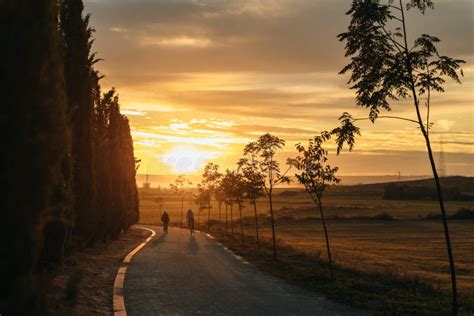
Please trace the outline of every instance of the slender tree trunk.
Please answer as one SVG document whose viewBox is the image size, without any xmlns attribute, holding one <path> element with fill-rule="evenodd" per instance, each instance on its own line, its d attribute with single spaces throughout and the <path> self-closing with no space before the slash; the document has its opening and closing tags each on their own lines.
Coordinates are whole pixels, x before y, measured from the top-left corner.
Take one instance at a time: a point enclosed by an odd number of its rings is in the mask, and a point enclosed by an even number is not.
<svg viewBox="0 0 474 316">
<path fill-rule="evenodd" d="M 225 209 L 225 235 L 227 235 L 228 229 L 228 205 L 226 202 Z"/>
<path fill-rule="evenodd" d="M 413 70 L 411 62 L 409 58 L 408 42 L 407 37 L 404 8 L 402 0 L 399 0 L 401 13 L 403 30 L 406 67 L 410 75 L 410 86 L 415 107 L 418 121 L 420 128 L 425 139 L 429 159 L 435 181 L 438 198 L 444 231 L 446 245 L 447 249 L 450 268 L 452 292 L 452 314 L 457 315 L 458 306 L 457 299 L 457 288 L 455 263 L 451 245 L 449 229 L 447 221 L 442 192 L 441 185 L 434 160 L 429 136 L 424 126 L 419 107 L 419 102 L 416 91 L 415 83 L 413 77 Z"/>
<path fill-rule="evenodd" d="M 457 315 L 458 308 L 457 297 L 457 290 L 456 273 L 455 262 L 451 244 L 450 236 L 446 213 L 440 180 L 436 167 L 431 146 L 430 140 L 426 132 L 420 123 L 420 127 L 422 128 L 422 132 L 425 138 L 428 155 L 434 178 L 437 192 L 438 200 L 440 208 L 443 227 L 444 229 L 445 241 L 447 249 L 450 269 L 451 278 L 452 294 L 452 311 L 453 315 Z"/>
<path fill-rule="evenodd" d="M 274 215 L 272 201 L 272 192 L 270 189 L 269 196 L 270 211 L 271 217 L 272 235 L 273 253 L 273 259 L 276 260 L 277 260 L 276 247 L 275 230 L 274 219 Z"/>
<path fill-rule="evenodd" d="M 208 232 L 210 232 L 210 216 L 211 206 L 209 203 L 208 208 Z"/>
<path fill-rule="evenodd" d="M 222 232 L 222 224 L 221 211 L 221 207 L 222 203 L 220 202 L 218 203 L 219 217 L 219 231 Z"/>
<path fill-rule="evenodd" d="M 231 203 L 230 212 L 230 217 L 231 233 L 233 239 L 234 235 L 233 237 L 234 234 L 234 230 L 233 227 L 234 229 L 233 220 L 233 203 Z"/>
<path fill-rule="evenodd" d="M 183 226 L 183 220 L 184 204 L 184 196 L 182 196 L 181 203 L 181 207 L 180 222 L 180 227 L 182 230 Z"/>
<path fill-rule="evenodd" d="M 334 280 L 334 277 L 332 259 L 330 249 L 329 237 L 328 236 L 327 228 L 324 215 L 323 210 L 321 199 L 319 196 L 317 201 L 323 226 L 325 237 L 327 251 L 330 270 L 331 279 Z"/>
<path fill-rule="evenodd" d="M 253 201 L 254 207 L 255 221 L 256 231 L 257 247 L 258 251 L 260 250 L 259 233 L 258 217 L 257 210 L 256 201 Z"/>
<path fill-rule="evenodd" d="M 244 241 L 244 237 L 243 224 L 242 209 L 243 207 L 242 203 L 239 203 L 239 212 L 240 218 L 241 234 L 241 242 L 243 245 Z"/>
</svg>

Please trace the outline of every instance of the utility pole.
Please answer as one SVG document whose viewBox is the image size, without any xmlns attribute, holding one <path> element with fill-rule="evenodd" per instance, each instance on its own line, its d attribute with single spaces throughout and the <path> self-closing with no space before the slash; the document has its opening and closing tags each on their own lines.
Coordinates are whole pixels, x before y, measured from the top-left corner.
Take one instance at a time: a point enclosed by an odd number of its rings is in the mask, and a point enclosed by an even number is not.
<svg viewBox="0 0 474 316">
<path fill-rule="evenodd" d="M 447 173 L 446 169 L 446 165 L 443 147 L 444 142 L 443 137 L 443 133 L 441 136 L 440 147 L 440 151 L 438 159 L 438 172 L 440 177 L 446 177 Z"/>
</svg>

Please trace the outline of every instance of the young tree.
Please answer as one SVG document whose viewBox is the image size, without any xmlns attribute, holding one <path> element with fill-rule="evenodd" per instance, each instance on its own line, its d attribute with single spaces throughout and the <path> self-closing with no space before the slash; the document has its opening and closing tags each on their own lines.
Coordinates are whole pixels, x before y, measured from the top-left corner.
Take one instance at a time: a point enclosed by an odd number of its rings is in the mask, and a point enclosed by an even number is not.
<svg viewBox="0 0 474 316">
<path fill-rule="evenodd" d="M 158 197 L 154 199 L 155 203 L 158 205 L 160 214 L 161 214 L 162 210 L 162 206 L 163 207 L 165 203 L 163 198 L 162 197 Z"/>
<path fill-rule="evenodd" d="M 300 144 L 295 145 L 299 155 L 291 161 L 298 171 L 295 175 L 299 182 L 304 185 L 305 189 L 319 209 L 325 236 L 331 279 L 334 279 L 333 267 L 329 240 L 322 202 L 323 194 L 327 187 L 332 184 L 336 184 L 341 181 L 336 176 L 338 168 L 327 165 L 328 153 L 322 146 L 324 142 L 328 140 L 332 135 L 328 132 L 324 132 L 319 136 L 315 136 L 314 139 L 310 140 L 307 148 Z"/>
<path fill-rule="evenodd" d="M 256 161 L 254 155 L 250 155 L 250 158 L 243 158 L 239 160 L 238 165 L 238 169 L 242 174 L 244 185 L 245 198 L 253 205 L 254 209 L 255 224 L 257 245 L 257 249 L 259 252 L 260 248 L 259 231 L 258 218 L 257 205 L 256 200 L 260 197 L 265 195 L 264 188 L 263 190 L 265 180 L 264 176 L 259 169 Z"/>
<path fill-rule="evenodd" d="M 231 202 L 230 198 L 226 196 L 225 201 L 224 199 L 225 209 L 225 235 L 227 235 L 228 229 L 228 219 L 229 207 L 231 203 Z"/>
<path fill-rule="evenodd" d="M 242 211 L 244 207 L 245 196 L 246 184 L 241 173 L 234 171 L 232 174 L 232 196 L 233 200 L 237 203 L 239 211 L 239 215 L 241 232 L 241 239 L 242 245 L 244 242 L 243 219 Z"/>
<path fill-rule="evenodd" d="M 436 37 L 426 34 L 421 35 L 410 46 L 407 32 L 406 11 L 414 8 L 420 10 L 423 15 L 427 9 L 434 8 L 433 0 L 392 0 L 382 1 L 354 0 L 350 9 L 347 14 L 352 17 L 347 32 L 339 34 L 339 40 L 346 42 L 346 56 L 351 58 L 350 64 L 343 68 L 341 73 L 351 72 L 349 83 L 352 89 L 356 90 L 356 104 L 369 109 L 369 118 L 373 123 L 378 118 L 393 118 L 415 123 L 418 127 L 425 141 L 429 160 L 435 181 L 444 231 L 450 268 L 452 292 L 452 308 L 453 314 L 457 314 L 456 272 L 441 186 L 432 151 L 429 131 L 431 126 L 430 117 L 431 96 L 432 92 L 444 92 L 443 84 L 448 77 L 459 83 L 463 74 L 460 65 L 465 61 L 440 55 L 435 45 L 441 41 Z M 391 110 L 391 102 L 401 99 L 411 99 L 417 119 L 391 116 L 379 116 L 380 110 Z M 422 99 L 427 112 L 422 114 Z"/>
<path fill-rule="evenodd" d="M 215 198 L 218 203 L 219 219 L 219 228 L 221 232 L 222 230 L 222 204 L 225 203 L 225 194 L 222 188 L 222 178 L 221 178 L 218 183 L 217 187 L 214 194 Z M 227 204 L 226 206 L 226 217 L 227 215 Z"/>
<path fill-rule="evenodd" d="M 202 185 L 198 184 L 198 194 L 194 195 L 194 202 L 198 207 L 198 214 L 197 227 L 199 227 L 200 223 L 200 215 L 203 210 L 209 208 L 209 203 L 211 196 L 210 191 L 204 187 Z"/>
<path fill-rule="evenodd" d="M 224 203 L 225 207 L 225 216 L 224 231 L 225 235 L 227 235 L 228 227 L 228 207 L 230 204 L 230 199 L 229 199 L 227 186 L 228 180 L 228 174 L 229 170 L 227 169 L 225 174 L 223 174 L 219 182 L 216 194 L 216 199 L 218 200 L 219 204 Z"/>
<path fill-rule="evenodd" d="M 173 191 L 175 195 L 179 195 L 181 198 L 181 205 L 180 224 L 180 228 L 182 228 L 183 220 L 184 207 L 185 187 L 187 185 L 192 185 L 192 182 L 187 178 L 183 175 L 179 175 L 177 179 L 176 178 L 175 183 L 169 185 L 171 190 Z"/>
<path fill-rule="evenodd" d="M 284 147 L 285 141 L 268 133 L 259 137 L 258 141 L 251 142 L 244 147 L 244 155 L 249 155 L 254 157 L 254 160 L 264 178 L 263 185 L 264 190 L 269 199 L 272 231 L 273 255 L 274 260 L 277 260 L 276 248 L 275 227 L 274 223 L 273 198 L 273 190 L 276 185 L 283 183 L 290 183 L 290 178 L 286 174 L 291 169 L 291 164 L 285 172 L 281 172 L 280 165 L 275 158 L 276 153 Z"/>
<path fill-rule="evenodd" d="M 201 185 L 209 191 L 209 198 L 207 207 L 208 209 L 208 231 L 210 231 L 210 219 L 211 201 L 212 195 L 216 196 L 216 191 L 219 185 L 219 182 L 223 175 L 219 171 L 219 166 L 213 163 L 209 163 L 204 167 L 204 172 L 202 176 L 202 180 Z"/>
<path fill-rule="evenodd" d="M 225 231 L 227 235 L 227 206 L 230 206 L 230 225 L 232 237 L 234 233 L 233 220 L 233 207 L 235 200 L 235 191 L 234 187 L 235 179 L 235 171 L 231 171 L 227 169 L 223 177 L 221 182 L 222 190 L 225 196 L 226 210 L 226 224 Z"/>
</svg>

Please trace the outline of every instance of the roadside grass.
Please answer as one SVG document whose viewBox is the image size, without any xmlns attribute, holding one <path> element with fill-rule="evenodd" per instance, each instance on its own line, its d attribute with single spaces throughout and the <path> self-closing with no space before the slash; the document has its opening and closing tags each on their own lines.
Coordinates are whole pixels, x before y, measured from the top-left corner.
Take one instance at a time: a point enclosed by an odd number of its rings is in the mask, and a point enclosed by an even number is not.
<svg viewBox="0 0 474 316">
<path fill-rule="evenodd" d="M 384 315 L 414 314 L 421 315 L 427 314 L 436 315 L 449 314 L 451 310 L 449 293 L 428 283 L 421 279 L 416 277 L 403 276 L 386 270 L 374 271 L 363 271 L 349 268 L 335 264 L 335 280 L 331 282 L 327 263 L 322 257 L 320 252 L 309 253 L 288 244 L 281 240 L 278 241 L 278 261 L 273 261 L 270 239 L 264 238 L 261 242 L 260 252 L 256 252 L 256 239 L 252 236 L 246 235 L 244 245 L 240 240 L 240 235 L 236 233 L 232 236 L 219 233 L 215 230 L 213 234 L 217 239 L 235 252 L 261 269 L 292 284 L 323 293 L 331 300 Z M 474 310 L 474 302 L 471 297 L 461 296 L 460 307 L 460 314 L 470 315 Z"/>
<path fill-rule="evenodd" d="M 341 266 L 362 271 L 385 271 L 408 277 L 421 279 L 437 288 L 448 291 L 450 287 L 450 278 L 442 226 L 439 221 L 417 220 L 382 221 L 372 220 L 336 220 L 327 222 L 333 256 L 333 260 Z M 458 284 L 458 289 L 461 294 L 474 299 L 474 221 L 450 221 L 450 227 L 452 238 L 452 245 L 456 260 Z M 276 225 L 277 237 L 287 244 L 309 253 L 321 251 L 323 260 L 326 260 L 325 244 L 324 237 L 320 221 L 292 220 L 294 221 L 281 221 Z M 262 237 L 271 238 L 271 232 L 268 225 L 263 225 L 260 233 Z M 246 234 L 254 235 L 253 227 L 247 226 Z"/>
<path fill-rule="evenodd" d="M 68 256 L 64 264 L 50 269 L 44 273 L 44 284 L 46 309 L 50 315 L 113 315 L 112 297 L 114 280 L 118 269 L 124 257 L 146 237 L 149 233 L 137 228 L 131 228 L 117 240 L 112 240 L 107 243 L 97 243 L 94 247 L 75 252 Z"/>
</svg>

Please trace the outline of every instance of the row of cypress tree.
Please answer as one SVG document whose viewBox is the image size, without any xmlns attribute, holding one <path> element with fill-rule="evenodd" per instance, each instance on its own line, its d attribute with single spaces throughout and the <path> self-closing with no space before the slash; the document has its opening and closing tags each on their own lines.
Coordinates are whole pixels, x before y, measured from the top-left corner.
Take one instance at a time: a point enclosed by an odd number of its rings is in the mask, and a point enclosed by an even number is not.
<svg viewBox="0 0 474 316">
<path fill-rule="evenodd" d="M 131 225 L 138 221 L 138 196 L 135 179 L 136 163 L 128 119 L 120 113 L 118 97 L 114 89 L 102 94 L 99 82 L 101 77 L 93 65 L 98 61 L 91 50 L 93 30 L 89 24 L 89 16 L 84 16 L 82 0 L 0 0 L 1 58 L 0 78 L 3 108 L 0 118 L 3 128 L 2 178 L 6 179 L 5 195 L 2 200 L 0 267 L 2 283 L 0 302 L 0 314 L 42 314 L 44 310 L 41 294 L 43 271 L 52 264 L 60 264 L 70 250 L 93 246 L 95 242 L 116 238 Z"/>
</svg>

